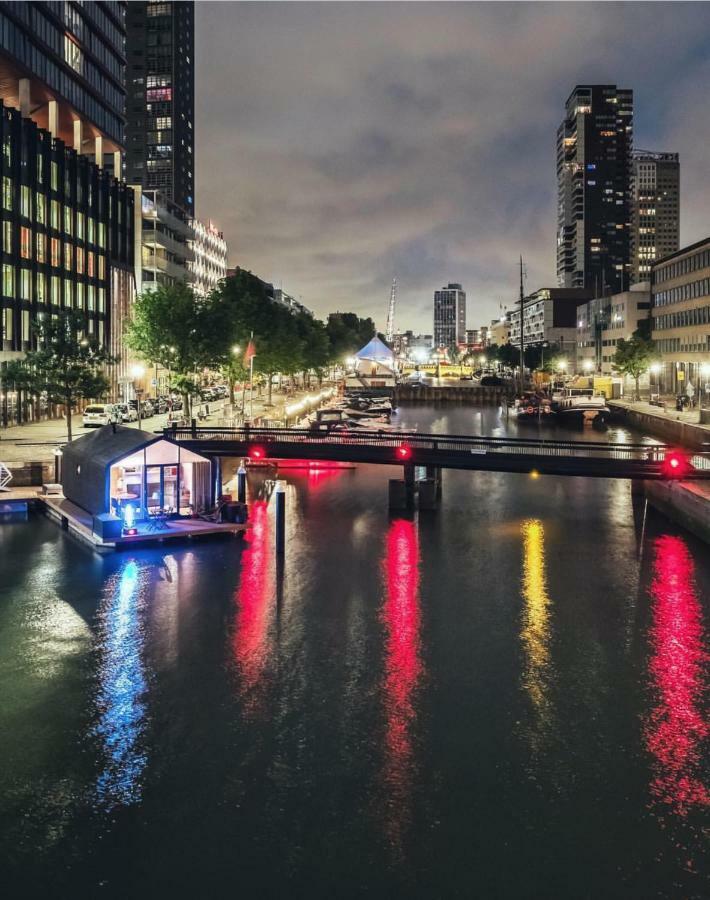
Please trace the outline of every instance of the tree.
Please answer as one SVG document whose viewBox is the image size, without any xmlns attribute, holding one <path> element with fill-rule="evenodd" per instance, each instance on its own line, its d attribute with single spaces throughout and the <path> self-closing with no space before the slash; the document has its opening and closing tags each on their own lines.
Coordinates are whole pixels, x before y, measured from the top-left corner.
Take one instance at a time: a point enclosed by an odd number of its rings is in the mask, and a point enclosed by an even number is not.
<svg viewBox="0 0 710 900">
<path fill-rule="evenodd" d="M 330 356 L 330 346 L 325 324 L 305 313 L 299 313 L 294 317 L 297 332 L 300 340 L 304 367 L 304 384 L 308 387 L 308 378 L 310 370 L 315 370 L 319 377 L 322 378 L 323 370 L 327 367 Z"/>
<path fill-rule="evenodd" d="M 370 317 L 363 319 L 352 313 L 330 313 L 325 327 L 330 345 L 330 362 L 342 362 L 345 358 L 354 354 L 370 341 L 376 334 L 375 324 Z"/>
<path fill-rule="evenodd" d="M 643 335 L 640 330 L 636 330 L 628 341 L 624 339 L 618 340 L 615 354 L 612 363 L 614 370 L 625 376 L 627 375 L 633 378 L 635 383 L 635 400 L 640 400 L 640 389 L 639 384 L 640 378 L 649 368 L 656 355 L 654 342 Z"/>
<path fill-rule="evenodd" d="M 45 394 L 49 403 L 63 405 L 67 421 L 67 439 L 70 443 L 73 437 L 71 416 L 80 399 L 97 399 L 107 393 L 110 384 L 103 370 L 118 361 L 92 337 L 84 335 L 85 317 L 77 311 L 63 310 L 54 318 L 44 318 L 37 328 L 37 349 L 27 353 L 24 359 L 9 364 L 7 377 L 36 395 Z"/>
<path fill-rule="evenodd" d="M 133 307 L 133 317 L 126 334 L 126 345 L 136 353 L 153 364 L 157 363 L 175 372 L 174 386 L 182 393 L 185 412 L 190 412 L 191 384 L 200 368 L 217 367 L 225 358 L 232 344 L 230 318 L 219 289 L 204 297 L 198 296 L 184 282 L 172 285 L 160 285 L 139 295 Z"/>
<path fill-rule="evenodd" d="M 520 364 L 520 352 L 519 348 L 510 343 L 506 343 L 506 344 L 499 346 L 497 350 L 497 359 L 504 367 L 514 368 Z"/>
</svg>

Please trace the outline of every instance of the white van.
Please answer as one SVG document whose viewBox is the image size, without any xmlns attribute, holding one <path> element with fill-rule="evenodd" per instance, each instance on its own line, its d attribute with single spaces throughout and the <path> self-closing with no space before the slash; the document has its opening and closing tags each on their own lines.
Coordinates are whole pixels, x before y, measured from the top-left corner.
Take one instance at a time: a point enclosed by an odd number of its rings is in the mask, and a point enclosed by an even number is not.
<svg viewBox="0 0 710 900">
<path fill-rule="evenodd" d="M 90 427 L 100 427 L 108 424 L 112 422 L 121 423 L 122 419 L 121 412 L 115 404 L 92 404 L 86 408 L 83 414 L 83 425 L 85 428 Z"/>
</svg>

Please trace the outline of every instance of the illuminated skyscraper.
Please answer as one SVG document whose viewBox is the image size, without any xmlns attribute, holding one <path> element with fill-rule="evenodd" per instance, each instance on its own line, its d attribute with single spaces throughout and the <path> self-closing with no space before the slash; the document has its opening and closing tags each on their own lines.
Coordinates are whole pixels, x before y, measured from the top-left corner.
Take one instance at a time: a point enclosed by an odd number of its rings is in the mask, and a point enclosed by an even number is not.
<svg viewBox="0 0 710 900">
<path fill-rule="evenodd" d="M 617 292 L 629 286 L 630 273 L 631 189 L 631 159 L 633 139 L 633 91 L 612 85 L 577 85 L 567 101 L 565 117 L 558 130 L 557 147 L 558 209 L 557 250 L 557 274 L 560 287 L 592 289 L 600 295 Z"/>
<path fill-rule="evenodd" d="M 149 191 L 157 190 L 192 216 L 195 208 L 194 189 L 194 2 L 129 2 L 127 13 L 127 96 L 126 115 L 127 179 L 130 184 L 139 185 Z"/>
</svg>

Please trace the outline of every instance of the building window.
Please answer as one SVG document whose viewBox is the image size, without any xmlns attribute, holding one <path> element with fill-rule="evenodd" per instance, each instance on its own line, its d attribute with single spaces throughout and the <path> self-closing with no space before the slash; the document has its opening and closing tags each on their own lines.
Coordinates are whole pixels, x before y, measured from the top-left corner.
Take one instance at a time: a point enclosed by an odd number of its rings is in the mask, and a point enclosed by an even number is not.
<svg viewBox="0 0 710 900">
<path fill-rule="evenodd" d="M 79 212 L 78 211 L 76 219 L 76 237 L 81 240 L 85 239 L 84 238 L 84 214 Z"/>
<path fill-rule="evenodd" d="M 98 231 L 99 245 L 102 249 L 106 247 L 106 232 L 104 223 L 98 223 Z"/>
<path fill-rule="evenodd" d="M 50 238 L 50 261 L 52 266 L 56 268 L 60 266 L 60 241 L 56 238 Z"/>
<path fill-rule="evenodd" d="M 76 72 L 82 74 L 83 72 L 83 55 L 79 46 L 69 35 L 65 34 L 64 41 L 64 57 L 67 64 Z"/>
<path fill-rule="evenodd" d="M 87 220 L 87 239 L 89 243 L 94 244 L 94 221 L 90 216 Z"/>
<path fill-rule="evenodd" d="M 3 264 L 3 294 L 7 297 L 14 297 L 14 269 L 12 265 L 8 264 Z"/>
<path fill-rule="evenodd" d="M 84 284 L 80 282 L 76 286 L 76 308 L 84 311 Z"/>
<path fill-rule="evenodd" d="M 3 154 L 7 168 L 11 166 L 12 160 L 11 139 L 10 135 L 6 135 L 3 142 Z"/>
<path fill-rule="evenodd" d="M 51 189 L 57 192 L 59 183 L 59 173 L 58 166 L 57 162 L 53 161 L 51 163 Z"/>
<path fill-rule="evenodd" d="M 98 288 L 98 310 L 101 314 L 105 312 L 105 297 L 106 293 L 105 288 Z"/>
<path fill-rule="evenodd" d="M 21 269 L 20 290 L 20 299 L 27 301 L 31 300 L 31 274 L 29 269 L 23 268 Z"/>
<path fill-rule="evenodd" d="M 45 224 L 46 218 L 46 213 L 45 196 L 40 193 L 36 193 L 36 220 L 38 224 Z"/>
<path fill-rule="evenodd" d="M 64 266 L 66 270 L 71 271 L 73 267 L 73 249 L 71 244 L 65 241 L 64 248 Z"/>
<path fill-rule="evenodd" d="M 52 228 L 59 231 L 60 225 L 60 208 L 59 203 L 56 199 L 51 201 L 50 218 L 50 223 Z"/>
<path fill-rule="evenodd" d="M 20 229 L 20 254 L 23 259 L 31 259 L 31 247 L 32 237 L 30 228 L 23 226 Z"/>
<path fill-rule="evenodd" d="M 6 341 L 12 341 L 13 337 L 13 311 L 9 307 L 2 310 L 2 321 L 3 339 Z"/>
<path fill-rule="evenodd" d="M 28 310 L 23 310 L 21 318 L 22 326 L 22 342 L 29 342 L 30 338 L 30 314 Z"/>
<path fill-rule="evenodd" d="M 71 207 L 64 207 L 64 230 L 66 234 L 71 235 L 72 233 L 72 211 Z"/>
<path fill-rule="evenodd" d="M 41 155 L 37 155 L 37 183 L 41 185 L 43 182 L 43 171 L 44 173 L 43 159 Z"/>
<path fill-rule="evenodd" d="M 41 233 L 36 233 L 36 256 L 37 262 L 41 263 L 45 263 L 46 241 L 45 235 Z"/>
<path fill-rule="evenodd" d="M 88 310 L 93 312 L 95 308 L 95 288 L 90 284 L 87 288 L 87 300 Z"/>
<path fill-rule="evenodd" d="M 84 273 L 84 249 L 80 247 L 76 247 L 76 271 L 79 275 Z"/>
<path fill-rule="evenodd" d="M 36 295 L 38 303 L 45 303 L 45 275 L 42 273 L 36 273 Z"/>
<path fill-rule="evenodd" d="M 105 257 L 101 255 L 98 255 L 98 277 L 101 281 L 105 279 Z"/>
<path fill-rule="evenodd" d="M 27 218 L 31 218 L 31 190 L 29 186 L 21 185 L 21 215 Z"/>
<path fill-rule="evenodd" d="M 12 180 L 7 176 L 3 176 L 3 207 L 7 210 L 12 210 Z"/>
<path fill-rule="evenodd" d="M 51 303 L 58 306 L 60 303 L 60 280 L 58 276 L 51 276 Z"/>
<path fill-rule="evenodd" d="M 7 253 L 12 253 L 12 223 L 7 220 L 3 222 L 3 251 Z"/>
<path fill-rule="evenodd" d="M 64 280 L 64 306 L 69 309 L 72 305 L 72 286 L 70 280 Z"/>
<path fill-rule="evenodd" d="M 90 278 L 95 278 L 95 256 L 94 252 L 90 251 L 87 254 L 87 273 Z"/>
</svg>

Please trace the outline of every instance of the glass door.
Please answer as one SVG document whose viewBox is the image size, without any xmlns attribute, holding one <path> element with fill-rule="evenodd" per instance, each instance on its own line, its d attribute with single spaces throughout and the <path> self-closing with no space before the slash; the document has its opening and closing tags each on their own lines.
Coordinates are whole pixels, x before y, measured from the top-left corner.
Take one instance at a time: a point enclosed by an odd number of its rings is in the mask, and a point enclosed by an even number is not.
<svg viewBox="0 0 710 900">
<path fill-rule="evenodd" d="M 148 466 L 146 469 L 146 506 L 148 513 L 155 513 L 163 507 L 163 485 L 162 472 L 163 466 Z"/>
<path fill-rule="evenodd" d="M 177 498 L 177 466 L 165 465 L 163 468 L 163 507 L 170 512 L 176 512 L 178 507 Z"/>
</svg>

